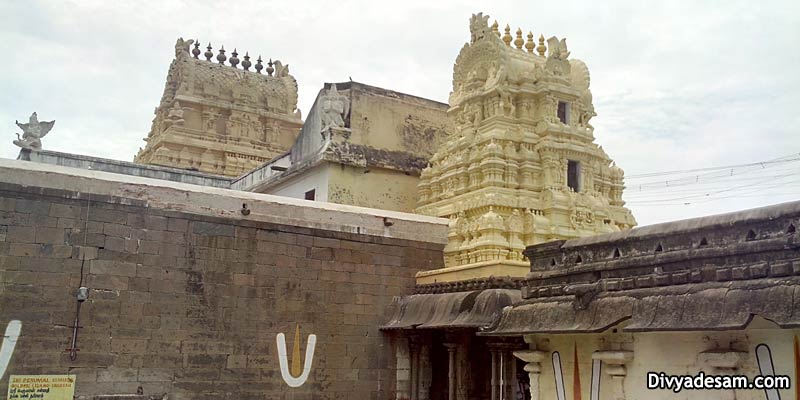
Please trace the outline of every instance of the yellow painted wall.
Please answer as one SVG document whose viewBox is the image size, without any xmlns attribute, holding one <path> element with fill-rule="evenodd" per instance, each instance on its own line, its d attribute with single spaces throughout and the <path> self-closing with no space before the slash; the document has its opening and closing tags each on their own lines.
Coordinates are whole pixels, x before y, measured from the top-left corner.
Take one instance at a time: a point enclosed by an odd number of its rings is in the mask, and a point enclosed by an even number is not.
<svg viewBox="0 0 800 400">
<path fill-rule="evenodd" d="M 328 164 L 328 202 L 404 212 L 411 212 L 416 206 L 416 187 L 419 177 L 407 175 L 398 171 L 376 168 L 362 168 L 339 164 Z"/>
<path fill-rule="evenodd" d="M 355 88 L 350 90 L 351 103 L 350 126 L 352 132 L 349 142 L 369 146 L 373 148 L 408 152 L 420 157 L 430 158 L 452 128 L 452 124 L 447 118 L 445 112 L 448 106 L 426 99 L 359 84 Z M 412 192 L 416 193 L 416 186 Z"/>
</svg>

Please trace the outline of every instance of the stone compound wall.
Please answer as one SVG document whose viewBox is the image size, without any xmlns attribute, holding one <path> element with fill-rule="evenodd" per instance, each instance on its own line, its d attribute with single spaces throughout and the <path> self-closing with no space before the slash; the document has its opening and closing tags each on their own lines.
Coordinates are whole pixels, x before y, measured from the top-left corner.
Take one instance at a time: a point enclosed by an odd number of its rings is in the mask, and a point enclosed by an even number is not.
<svg viewBox="0 0 800 400">
<path fill-rule="evenodd" d="M 9 374 L 77 374 L 76 396 L 135 394 L 140 386 L 145 395 L 169 394 L 169 399 L 394 399 L 395 363 L 391 338 L 382 335 L 377 328 L 386 321 L 392 297 L 412 292 L 416 271 L 441 267 L 447 221 L 426 217 L 296 200 L 15 161 L 0 160 L 0 330 L 12 320 L 22 321 L 22 330 L 4 377 L 0 377 L 0 393 L 6 393 Z M 317 337 L 310 376 L 302 386 L 291 389 L 282 378 L 275 335 L 285 332 L 290 366 L 296 327 L 300 327 L 301 357 L 305 357 L 308 333 Z M 91 289 L 89 299 L 82 305 L 77 357 L 73 362 L 68 355 L 76 306 L 75 294 L 81 283 Z M 248 205 L 249 215 L 241 213 L 242 204 Z"/>
</svg>

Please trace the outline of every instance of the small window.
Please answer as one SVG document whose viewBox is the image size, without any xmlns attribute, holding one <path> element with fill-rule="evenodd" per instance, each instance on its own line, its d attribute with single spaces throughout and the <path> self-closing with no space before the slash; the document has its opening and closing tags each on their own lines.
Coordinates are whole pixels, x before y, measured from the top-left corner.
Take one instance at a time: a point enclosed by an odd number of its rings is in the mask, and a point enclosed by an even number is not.
<svg viewBox="0 0 800 400">
<path fill-rule="evenodd" d="M 707 238 L 703 237 L 700 242 L 698 246 L 702 247 L 703 246 L 707 246 L 708 244 Z"/>
<path fill-rule="evenodd" d="M 310 200 L 314 201 L 315 199 L 315 189 L 313 189 L 306 192 L 305 193 L 305 200 Z"/>
<path fill-rule="evenodd" d="M 655 249 L 655 251 L 656 253 L 663 252 L 663 248 L 661 244 L 659 243 Z"/>
<path fill-rule="evenodd" d="M 796 233 L 796 228 L 793 223 L 792 225 L 791 222 L 787 229 L 787 234 L 792 234 Z"/>
<path fill-rule="evenodd" d="M 746 241 L 751 241 L 755 240 L 757 235 L 756 234 L 753 230 L 749 230 L 746 237 Z"/>
<path fill-rule="evenodd" d="M 568 160 L 568 168 L 567 185 L 575 192 L 580 192 L 580 162 L 571 160 Z"/>
<path fill-rule="evenodd" d="M 619 248 L 615 248 L 615 249 L 612 256 L 614 258 L 620 258 L 621 256 Z"/>
<path fill-rule="evenodd" d="M 558 118 L 562 124 L 569 124 L 569 117 L 570 105 L 568 102 L 560 101 L 558 103 L 558 108 L 557 110 Z"/>
</svg>

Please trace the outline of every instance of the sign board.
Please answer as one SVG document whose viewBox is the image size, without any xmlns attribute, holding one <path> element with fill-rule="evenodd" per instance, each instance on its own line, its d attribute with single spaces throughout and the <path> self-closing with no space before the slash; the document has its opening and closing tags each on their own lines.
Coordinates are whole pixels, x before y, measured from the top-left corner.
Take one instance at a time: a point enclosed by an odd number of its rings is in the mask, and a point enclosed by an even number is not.
<svg viewBox="0 0 800 400">
<path fill-rule="evenodd" d="M 11 375 L 9 378 L 8 395 L 7 400 L 37 399 L 44 400 L 72 400 L 74 395 L 76 375 Z"/>
</svg>

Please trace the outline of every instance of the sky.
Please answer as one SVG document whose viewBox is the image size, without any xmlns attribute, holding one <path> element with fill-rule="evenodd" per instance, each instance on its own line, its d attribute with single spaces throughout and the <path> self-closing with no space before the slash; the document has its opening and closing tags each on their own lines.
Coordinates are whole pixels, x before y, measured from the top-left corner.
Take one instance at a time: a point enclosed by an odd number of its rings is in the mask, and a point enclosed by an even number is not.
<svg viewBox="0 0 800 400">
<path fill-rule="evenodd" d="M 41 120 L 57 120 L 54 129 L 43 141 L 45 149 L 130 161 L 144 141 L 163 89 L 176 38 L 181 37 L 245 52 L 287 62 L 299 85 L 299 106 L 305 116 L 323 82 L 355 81 L 445 102 L 452 87 L 452 66 L 463 44 L 469 40 L 469 15 L 481 11 L 501 24 L 548 36 L 566 37 L 571 55 L 588 63 L 597 116 L 593 119 L 596 141 L 626 172 L 626 201 L 641 225 L 727 212 L 800 199 L 800 160 L 800 130 L 800 1 L 728 1 L 510 1 L 506 2 L 450 1 L 279 1 L 257 0 L 217 1 L 196 0 L 122 1 L 28 1 L 0 0 L 0 128 L 0 157 L 16 159 L 14 120 L 24 121 L 36 110 Z M 754 166 L 643 176 L 664 171 L 682 171 L 745 164 Z"/>
</svg>

